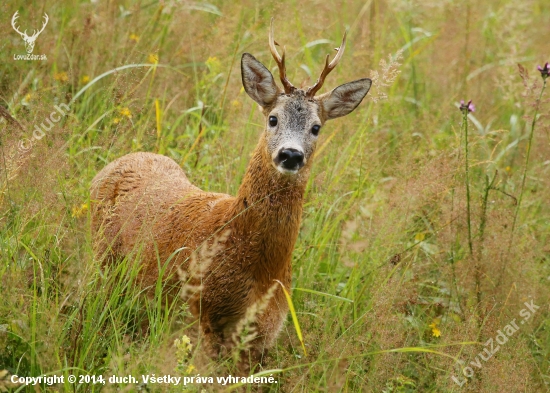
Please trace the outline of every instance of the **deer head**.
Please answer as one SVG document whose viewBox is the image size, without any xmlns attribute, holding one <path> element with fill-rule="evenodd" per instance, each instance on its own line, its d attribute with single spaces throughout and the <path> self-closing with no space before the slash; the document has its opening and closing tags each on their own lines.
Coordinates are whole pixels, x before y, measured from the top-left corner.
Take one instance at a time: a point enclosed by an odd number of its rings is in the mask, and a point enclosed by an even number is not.
<svg viewBox="0 0 550 393">
<path fill-rule="evenodd" d="M 324 94 L 316 95 L 323 85 L 326 77 L 337 65 L 343 56 L 346 40 L 346 33 L 333 61 L 329 62 L 329 55 L 327 55 L 324 68 L 315 84 L 304 90 L 293 86 L 287 77 L 285 63 L 285 47 L 280 56 L 277 50 L 273 34 L 273 18 L 269 34 L 269 45 L 271 53 L 277 64 L 283 89 L 277 86 L 270 71 L 251 54 L 244 53 L 241 60 L 242 80 L 245 90 L 250 97 L 259 104 L 266 119 L 266 128 L 264 132 L 266 155 L 270 158 L 271 164 L 279 173 L 289 176 L 295 175 L 310 162 L 313 156 L 320 131 L 326 121 L 349 114 L 358 106 L 369 91 L 372 80 L 365 78 L 344 84 Z"/>
<path fill-rule="evenodd" d="M 33 34 L 29 37 L 26 33 L 27 30 L 21 32 L 16 25 L 16 21 L 19 16 L 17 10 L 16 13 L 13 15 L 11 23 L 15 31 L 21 35 L 24 41 L 27 53 L 31 54 L 33 51 L 36 39 L 44 29 L 49 21 L 49 17 L 45 12 L 44 16 L 44 21 L 42 27 L 39 31 L 35 30 Z"/>
</svg>

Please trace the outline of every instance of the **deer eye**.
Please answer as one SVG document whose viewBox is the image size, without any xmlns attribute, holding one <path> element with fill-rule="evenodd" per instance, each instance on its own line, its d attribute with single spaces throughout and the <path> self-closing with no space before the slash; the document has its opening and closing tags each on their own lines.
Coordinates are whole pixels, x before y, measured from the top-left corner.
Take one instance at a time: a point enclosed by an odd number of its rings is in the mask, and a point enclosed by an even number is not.
<svg viewBox="0 0 550 393">
<path fill-rule="evenodd" d="M 312 134 L 316 136 L 318 135 L 321 127 L 320 125 L 314 125 L 311 130 Z"/>
<path fill-rule="evenodd" d="M 278 121 L 277 117 L 273 116 L 270 116 L 269 119 L 269 123 L 270 127 L 274 127 L 277 126 L 278 122 Z"/>
</svg>

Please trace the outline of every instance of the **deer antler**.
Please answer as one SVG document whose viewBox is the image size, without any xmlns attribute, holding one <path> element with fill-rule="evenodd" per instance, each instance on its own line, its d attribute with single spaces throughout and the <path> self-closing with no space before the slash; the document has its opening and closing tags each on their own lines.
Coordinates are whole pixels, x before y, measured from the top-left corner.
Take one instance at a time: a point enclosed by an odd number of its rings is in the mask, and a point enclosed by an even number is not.
<svg viewBox="0 0 550 393">
<path fill-rule="evenodd" d="M 48 15 L 45 13 L 43 18 L 46 20 L 44 21 L 41 29 L 39 30 L 41 31 L 36 32 L 36 29 L 32 37 L 37 37 L 45 28 L 48 23 L 49 19 Z"/>
<path fill-rule="evenodd" d="M 19 16 L 18 11 L 16 11 L 12 18 L 11 24 L 15 31 L 21 35 L 22 36 L 27 36 L 26 33 L 26 29 L 24 33 L 20 31 L 16 25 L 16 19 L 20 17 Z"/>
<path fill-rule="evenodd" d="M 292 93 L 296 89 L 287 78 L 286 74 L 285 59 L 285 49 L 283 46 L 283 52 L 282 56 L 280 56 L 275 46 L 278 45 L 274 40 L 273 18 L 272 17 L 271 22 L 269 37 L 269 45 L 271 53 L 278 66 L 281 82 L 283 84 L 284 88 L 286 94 Z"/>
<path fill-rule="evenodd" d="M 316 92 L 321 89 L 324 83 L 326 77 L 337 65 L 341 59 L 343 55 L 345 48 L 347 32 L 346 30 L 343 37 L 342 43 L 339 48 L 335 48 L 337 51 L 337 53 L 333 60 L 329 63 L 330 54 L 327 54 L 324 68 L 320 76 L 314 85 L 309 88 L 306 93 L 306 97 L 314 97 Z"/>
</svg>

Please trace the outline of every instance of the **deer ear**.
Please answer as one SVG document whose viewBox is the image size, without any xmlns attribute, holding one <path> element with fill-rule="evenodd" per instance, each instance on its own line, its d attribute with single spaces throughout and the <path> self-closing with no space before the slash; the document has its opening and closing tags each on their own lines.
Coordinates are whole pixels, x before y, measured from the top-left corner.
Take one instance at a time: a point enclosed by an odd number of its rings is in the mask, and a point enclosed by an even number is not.
<svg viewBox="0 0 550 393">
<path fill-rule="evenodd" d="M 365 78 L 341 85 L 329 92 L 322 95 L 316 98 L 321 102 L 327 120 L 347 115 L 353 111 L 361 102 L 368 92 L 372 83 L 371 79 Z"/>
<path fill-rule="evenodd" d="M 242 57 L 241 64 L 242 83 L 247 94 L 262 107 L 270 106 L 276 100 L 279 90 L 270 71 L 252 55 L 248 53 L 244 53 Z"/>
</svg>

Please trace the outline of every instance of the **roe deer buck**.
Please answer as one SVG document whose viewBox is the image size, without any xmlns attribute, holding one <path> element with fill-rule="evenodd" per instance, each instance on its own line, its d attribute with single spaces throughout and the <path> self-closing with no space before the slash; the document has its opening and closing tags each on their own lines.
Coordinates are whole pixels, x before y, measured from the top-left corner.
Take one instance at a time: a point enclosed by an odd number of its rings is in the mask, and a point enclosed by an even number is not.
<svg viewBox="0 0 550 393">
<path fill-rule="evenodd" d="M 272 20 L 269 36 L 269 48 L 277 64 L 284 91 L 278 88 L 270 71 L 249 53 L 244 53 L 241 60 L 242 82 L 248 95 L 259 104 L 266 119 L 266 126 L 255 149 L 236 197 L 220 193 L 204 192 L 190 183 L 182 169 L 171 159 L 161 155 L 144 152 L 129 154 L 110 163 L 93 179 L 91 189 L 93 228 L 96 250 L 101 259 L 116 260 L 129 255 L 140 247 L 141 277 L 143 284 L 153 286 L 159 275 L 159 266 L 165 265 L 163 280 L 172 272 L 172 283 L 176 282 L 174 270 L 189 271 L 193 253 L 216 234 L 228 231 L 217 244 L 218 250 L 202 270 L 199 290 L 188 300 L 194 315 L 198 317 L 207 342 L 217 351 L 234 345 L 235 332 L 249 309 L 256 307 L 257 312 L 252 326 L 256 333 L 250 353 L 254 362 L 261 361 L 264 350 L 271 346 L 278 335 L 288 311 L 284 293 L 274 281 L 279 280 L 289 291 L 291 283 L 291 257 L 300 226 L 304 193 L 320 129 L 327 120 L 347 115 L 359 105 L 371 86 L 371 80 L 364 78 L 342 85 L 327 93 L 316 96 L 326 77 L 341 60 L 345 48 L 346 34 L 334 59 L 329 64 L 329 54 L 321 75 L 315 84 L 306 90 L 294 87 L 287 78 L 285 67 L 285 50 L 279 55 L 275 46 Z"/>
</svg>

